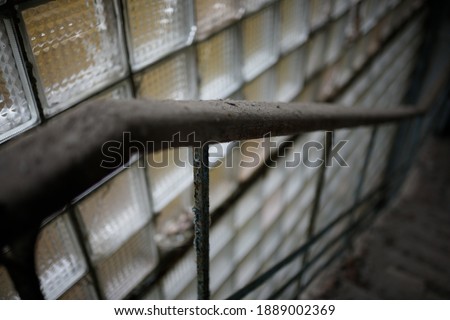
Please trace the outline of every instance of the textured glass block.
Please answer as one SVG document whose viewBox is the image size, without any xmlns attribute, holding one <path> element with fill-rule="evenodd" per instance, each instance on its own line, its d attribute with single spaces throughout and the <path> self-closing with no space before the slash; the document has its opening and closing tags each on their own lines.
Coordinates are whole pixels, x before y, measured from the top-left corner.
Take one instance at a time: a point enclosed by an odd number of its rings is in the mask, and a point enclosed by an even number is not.
<svg viewBox="0 0 450 320">
<path fill-rule="evenodd" d="M 309 8 L 310 10 L 309 16 L 310 26 L 311 29 L 315 29 L 322 25 L 327 21 L 329 13 L 330 13 L 331 5 L 331 1 L 329 0 L 310 0 Z"/>
<path fill-rule="evenodd" d="M 210 212 L 211 212 L 221 205 L 232 193 L 235 189 L 237 185 L 236 172 L 232 166 L 227 167 L 225 161 L 219 166 L 209 169 L 210 179 L 209 189 L 210 195 Z"/>
<path fill-rule="evenodd" d="M 270 6 L 262 11 L 243 20 L 241 27 L 242 29 L 244 65 L 243 68 L 243 74 L 245 79 L 248 80 L 253 78 L 267 68 L 276 61 L 278 52 L 277 44 L 275 42 L 275 13 L 274 6 Z"/>
<path fill-rule="evenodd" d="M 41 231 L 38 237 L 36 245 L 36 260 L 35 260 L 37 272 L 41 284 L 41 288 L 46 299 L 56 299 L 82 277 L 87 272 L 87 266 L 76 238 L 74 231 L 67 214 L 63 214 L 45 226 Z"/>
<path fill-rule="evenodd" d="M 216 290 L 211 292 L 211 300 L 225 300 L 235 292 L 237 288 L 235 288 L 233 283 L 232 281 L 226 281 Z M 231 280 L 231 276 L 230 279 Z"/>
<path fill-rule="evenodd" d="M 126 66 L 121 38 L 116 14 L 115 1 L 93 0 L 62 0 L 43 3 L 22 10 L 21 14 L 24 26 L 26 43 L 30 50 L 40 90 L 42 95 L 44 114 L 50 116 L 82 100 L 94 92 L 119 79 L 126 74 Z"/>
<path fill-rule="evenodd" d="M 95 300 L 99 299 L 95 290 L 92 280 L 88 275 L 79 281 L 61 296 L 60 295 L 59 300 Z"/>
<path fill-rule="evenodd" d="M 174 55 L 160 62 L 153 65 L 149 68 L 135 75 L 134 80 L 138 98 L 168 99 L 179 100 L 190 100 L 195 99 L 197 95 L 196 90 L 195 62 L 192 50 L 188 49 Z"/>
<path fill-rule="evenodd" d="M 131 62 L 134 70 L 142 68 L 166 54 L 171 52 L 192 42 L 195 32 L 193 17 L 193 12 L 190 1 L 182 0 L 125 0 L 125 13 Z"/>
<path fill-rule="evenodd" d="M 346 11 L 349 7 L 351 5 L 350 0 L 335 0 L 330 4 L 332 5 L 331 16 L 333 17 L 337 17 L 339 16 Z"/>
<path fill-rule="evenodd" d="M 97 99 L 110 100 L 108 99 L 119 100 L 130 99 L 133 97 L 130 84 L 128 81 L 124 81 L 116 85 L 111 88 L 106 90 L 91 98 L 92 100 Z"/>
<path fill-rule="evenodd" d="M 309 79 L 312 75 L 323 67 L 325 57 L 326 35 L 326 31 L 322 31 L 317 33 L 308 41 L 307 46 L 308 53 L 306 68 L 306 75 Z"/>
<path fill-rule="evenodd" d="M 309 33 L 308 8 L 309 2 L 306 0 L 280 0 L 280 31 L 281 51 L 287 51 L 297 46 L 306 41 Z"/>
<path fill-rule="evenodd" d="M 260 9 L 264 6 L 272 2 L 274 2 L 274 0 L 239 0 L 240 2 L 241 7 L 245 9 L 245 12 L 246 14 L 254 12 Z"/>
<path fill-rule="evenodd" d="M 154 212 L 158 212 L 190 185 L 193 183 L 193 169 L 191 163 L 191 159 L 192 153 L 190 148 L 183 147 L 181 148 L 171 148 L 156 152 L 148 155 L 148 160 L 147 175 L 150 183 L 150 187 L 153 209 Z"/>
<path fill-rule="evenodd" d="M 94 260 L 104 257 L 110 254 L 114 251 L 134 233 L 145 225 L 150 218 L 150 208 L 145 183 L 144 172 L 136 166 L 125 170 L 96 190 L 78 204 L 77 211 L 80 222 L 83 226 L 83 231 L 87 240 L 87 245 Z"/>
<path fill-rule="evenodd" d="M 318 94 L 320 84 L 319 80 L 321 80 L 317 77 L 318 78 L 314 78 L 309 81 L 307 81 L 299 96 L 295 99 L 295 101 L 300 102 L 316 102 Z M 308 59 L 307 62 L 308 64 Z"/>
<path fill-rule="evenodd" d="M 345 32 L 348 22 L 349 17 L 350 16 L 346 15 L 333 22 L 332 23 L 330 32 L 328 36 L 327 46 L 325 60 L 326 63 L 332 63 L 337 59 L 340 54 L 343 47 L 346 36 L 346 32 Z"/>
<path fill-rule="evenodd" d="M 319 101 L 325 101 L 336 91 L 339 73 L 341 66 L 336 63 L 331 65 L 324 70 L 321 75 L 321 82 L 319 88 L 318 97 Z"/>
<path fill-rule="evenodd" d="M 20 298 L 14 287 L 14 285 L 9 275 L 7 270 L 4 266 L 0 265 L 0 300 L 16 300 L 20 299 Z"/>
<path fill-rule="evenodd" d="M 298 192 L 298 187 L 292 202 L 287 208 L 283 214 L 281 218 L 281 232 L 286 235 L 290 234 L 294 227 L 300 223 L 304 219 L 306 219 L 308 213 L 305 209 L 312 203 L 314 196 L 315 184 L 316 180 L 311 178 L 293 182 L 292 178 L 285 186 L 286 192 L 295 185 L 296 186 L 303 184 L 301 192 Z"/>
<path fill-rule="evenodd" d="M 230 28 L 197 45 L 198 68 L 201 86 L 200 87 L 200 99 L 216 99 L 225 98 L 236 90 L 242 84 L 240 65 L 238 41 L 237 36 L 237 32 L 235 28 Z"/>
<path fill-rule="evenodd" d="M 95 265 L 99 282 L 104 295 L 108 299 L 121 299 L 135 287 L 158 263 L 158 258 L 155 244 L 153 238 L 154 234 L 150 226 L 148 225 L 141 230 L 127 241 L 122 247 L 109 257 L 101 261 Z"/>
<path fill-rule="evenodd" d="M 352 57 L 352 51 L 350 50 L 344 50 L 344 51 L 341 57 L 338 61 L 338 70 L 336 77 L 336 84 L 339 88 L 340 87 L 344 86 L 349 80 L 352 74 L 353 70 L 351 61 Z"/>
<path fill-rule="evenodd" d="M 262 191 L 262 180 L 258 180 L 252 185 L 253 186 L 242 195 L 234 206 L 234 224 L 236 229 L 240 228 L 250 220 L 253 216 L 258 214 L 258 212 L 263 204 L 260 198 Z"/>
<path fill-rule="evenodd" d="M 210 168 L 216 167 L 220 165 L 222 163 L 226 163 L 225 159 L 228 155 L 232 153 L 232 149 L 236 147 L 237 147 L 235 143 L 231 142 L 228 142 L 224 143 L 216 143 L 209 145 L 209 148 L 208 153 L 209 151 L 208 159 Z M 229 165 L 230 167 L 231 165 L 231 161 L 228 161 Z M 230 100 L 234 100 L 236 99 L 232 99 Z M 238 100 L 242 100 L 242 97 L 241 99 Z"/>
<path fill-rule="evenodd" d="M 264 230 L 273 224 L 278 218 L 284 208 L 284 204 L 283 197 L 282 188 L 278 188 L 278 190 L 275 190 L 272 194 L 268 194 L 264 204 L 261 210 L 261 225 Z M 270 169 L 273 170 L 275 169 Z"/>
<path fill-rule="evenodd" d="M 173 299 L 182 292 L 185 288 L 189 286 L 190 282 L 195 278 L 196 274 L 196 259 L 193 250 L 189 250 L 174 267 L 167 272 L 164 276 L 162 280 L 162 288 L 163 294 L 166 299 Z"/>
<path fill-rule="evenodd" d="M 20 63 L 20 56 L 18 52 L 18 48 L 14 41 L 9 22 L 0 20 L 0 142 L 32 126 L 38 122 L 38 115 L 34 101 L 28 85 L 28 80 L 23 67 Z"/>
<path fill-rule="evenodd" d="M 174 300 L 196 300 L 197 298 L 197 282 L 194 278 L 189 284 L 180 294 L 176 296 Z"/>
<path fill-rule="evenodd" d="M 262 263 L 265 263 L 274 253 L 279 247 L 283 239 L 283 236 L 281 230 L 281 223 L 274 223 L 265 230 L 259 244 L 258 250 L 260 259 Z M 263 271 L 266 271 L 263 265 Z"/>
<path fill-rule="evenodd" d="M 239 180 L 244 181 L 250 177 L 255 171 L 265 163 L 265 159 L 269 156 L 268 148 L 263 146 L 263 142 L 268 140 L 268 138 L 262 138 L 260 139 L 246 140 L 241 143 L 241 150 L 237 150 L 241 153 L 239 155 L 241 164 L 238 169 L 239 171 L 238 176 Z"/>
<path fill-rule="evenodd" d="M 360 37 L 357 41 L 353 46 L 352 51 L 353 49 L 352 64 L 353 68 L 356 70 L 360 69 L 363 65 L 364 63 L 367 59 L 367 42 L 368 39 L 365 35 L 364 37 Z"/>
<path fill-rule="evenodd" d="M 143 300 L 163 300 L 164 298 L 161 293 L 161 290 L 159 285 L 154 285 L 146 292 L 142 299 Z"/>
<path fill-rule="evenodd" d="M 224 282 L 229 281 L 232 274 L 234 270 L 233 251 L 233 243 L 229 242 L 226 246 L 221 249 L 219 253 L 215 256 L 210 258 L 210 284 L 211 292 L 218 290 L 222 286 Z"/>
<path fill-rule="evenodd" d="M 363 0 L 360 5 L 361 31 L 365 33 L 369 31 L 376 23 L 376 8 L 377 2 L 380 0 Z"/>
<path fill-rule="evenodd" d="M 277 79 L 277 92 L 276 99 L 277 101 L 288 102 L 292 100 L 300 91 L 302 89 L 305 75 L 305 56 L 304 52 L 305 48 L 304 45 L 302 48 L 298 49 L 286 56 L 281 59 L 278 63 L 276 67 Z"/>
<path fill-rule="evenodd" d="M 164 252 L 185 245 L 188 240 L 193 236 L 193 213 L 192 209 L 193 205 L 192 199 L 193 199 L 192 187 L 186 188 L 159 212 L 156 219 L 156 232 L 155 239 L 159 248 Z"/>
<path fill-rule="evenodd" d="M 234 257 L 235 261 L 239 261 L 243 259 L 257 244 L 260 239 L 262 234 L 261 223 L 261 218 L 259 214 L 255 214 L 247 223 L 237 230 L 234 239 L 234 243 L 235 247 L 234 252 Z M 240 213 L 239 212 L 235 212 L 235 216 Z"/>
<path fill-rule="evenodd" d="M 240 18 L 243 13 L 239 6 L 238 0 L 196 0 L 195 2 L 197 26 L 198 28 L 197 32 L 198 39 L 204 39 L 209 34 L 219 29 L 233 21 Z"/>
<path fill-rule="evenodd" d="M 246 255 L 248 256 L 244 256 L 238 260 L 239 265 L 237 266 L 233 276 L 234 284 L 236 288 L 242 288 L 253 279 L 255 278 L 258 270 L 260 266 L 260 261 L 258 255 L 258 250 L 253 250 Z M 249 296 L 245 298 L 250 298 Z"/>
<path fill-rule="evenodd" d="M 253 101 L 275 101 L 275 92 L 274 88 L 275 80 L 275 68 L 271 68 L 266 71 L 250 82 L 245 84 L 243 90 L 245 99 Z"/>
<path fill-rule="evenodd" d="M 228 212 L 228 214 L 226 214 L 217 221 L 215 222 L 210 231 L 210 257 L 213 258 L 221 252 L 223 248 L 227 246 L 233 238 L 234 234 L 234 217 L 232 212 Z"/>
</svg>

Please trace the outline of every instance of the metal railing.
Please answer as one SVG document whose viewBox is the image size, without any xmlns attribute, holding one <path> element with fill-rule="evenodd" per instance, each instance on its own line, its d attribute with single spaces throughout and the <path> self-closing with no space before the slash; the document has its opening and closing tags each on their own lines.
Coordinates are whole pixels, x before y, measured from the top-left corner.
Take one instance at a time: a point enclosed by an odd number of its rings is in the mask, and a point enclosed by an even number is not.
<svg viewBox="0 0 450 320">
<path fill-rule="evenodd" d="M 113 173 L 114 169 L 101 167 L 102 145 L 109 140 L 121 140 L 123 132 L 131 132 L 135 141 L 143 142 L 152 141 L 156 152 L 163 141 L 170 141 L 175 134 L 179 134 L 184 146 L 194 146 L 195 222 L 195 248 L 197 253 L 198 299 L 209 299 L 209 230 L 210 226 L 208 178 L 208 144 L 198 145 L 190 138 L 194 133 L 196 141 L 206 142 L 211 141 L 223 142 L 235 140 L 260 138 L 269 132 L 273 135 L 289 135 L 311 131 L 376 125 L 389 122 L 399 122 L 424 116 L 448 79 L 450 70 L 447 66 L 431 91 L 419 103 L 417 107 L 407 107 L 384 110 L 341 107 L 329 104 L 274 103 L 224 100 L 226 101 L 98 101 L 86 103 L 61 115 L 56 122 L 51 120 L 39 127 L 29 131 L 0 150 L 0 181 L 9 182 L 0 184 L 0 244 L 4 251 L 1 262 L 6 266 L 21 298 L 42 298 L 34 263 L 34 245 L 42 221 L 65 207 L 81 194 Z M 284 266 L 301 255 L 308 256 L 309 248 L 332 229 L 337 223 L 362 208 L 365 212 L 373 212 L 383 206 L 386 191 L 397 179 L 395 175 L 388 179 L 317 233 L 310 232 L 308 241 L 255 280 L 234 294 L 229 298 L 241 298 L 262 284 Z M 306 259 L 303 267 L 276 292 L 272 293 L 272 298 L 277 297 L 281 291 L 291 285 L 334 244 L 333 239 L 311 259 Z M 363 214 L 353 218 L 346 229 L 334 238 L 350 237 L 372 216 Z M 317 187 L 314 203 L 317 211 L 324 177 L 324 164 Z M 133 146 L 132 142 L 123 145 L 125 163 L 131 160 Z M 322 264 L 323 269 L 345 249 L 348 243 L 344 243 L 329 260 Z M 371 147 L 366 150 L 366 159 L 370 157 Z M 314 224 L 314 213 L 310 223 Z M 364 169 L 360 179 L 364 179 Z M 300 286 L 301 291 L 307 283 Z M 181 146 L 175 143 L 172 147 Z M 325 149 L 325 157 L 329 150 Z"/>
</svg>

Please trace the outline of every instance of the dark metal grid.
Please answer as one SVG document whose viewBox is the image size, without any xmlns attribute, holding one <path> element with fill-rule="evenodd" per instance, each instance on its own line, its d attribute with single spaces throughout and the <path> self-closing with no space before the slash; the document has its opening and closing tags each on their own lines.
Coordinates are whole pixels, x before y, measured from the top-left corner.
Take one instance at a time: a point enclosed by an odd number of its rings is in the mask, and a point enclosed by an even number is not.
<svg viewBox="0 0 450 320">
<path fill-rule="evenodd" d="M 421 113 L 416 113 L 419 114 Z M 415 115 L 410 115 L 413 116 Z"/>
</svg>

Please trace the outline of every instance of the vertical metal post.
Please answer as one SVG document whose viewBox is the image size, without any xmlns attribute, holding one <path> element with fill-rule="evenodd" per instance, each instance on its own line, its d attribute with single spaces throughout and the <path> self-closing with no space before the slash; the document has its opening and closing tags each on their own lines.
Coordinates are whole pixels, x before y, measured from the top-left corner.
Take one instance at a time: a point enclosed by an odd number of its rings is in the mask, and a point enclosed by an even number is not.
<svg viewBox="0 0 450 320">
<path fill-rule="evenodd" d="M 333 131 L 327 131 L 325 134 L 325 146 L 323 150 L 323 161 L 319 169 L 319 175 L 316 187 L 313 205 L 310 216 L 310 219 L 307 231 L 307 241 L 314 235 L 315 227 L 318 214 L 319 213 L 321 197 L 325 180 L 325 176 L 326 168 L 329 164 L 329 156 L 331 149 L 332 145 Z M 302 267 L 308 263 L 309 255 L 309 249 L 303 254 L 303 260 Z M 300 277 L 299 282 L 299 288 L 301 288 L 302 282 L 302 277 Z"/>
<path fill-rule="evenodd" d="M 373 150 L 375 143 L 375 138 L 377 134 L 378 129 L 377 125 L 372 129 L 370 138 L 369 143 L 366 150 L 364 161 L 360 174 L 355 192 L 355 199 L 354 203 L 356 204 L 360 199 L 362 194 L 362 189 L 363 189 L 367 174 L 367 169 L 368 169 Z"/>
<path fill-rule="evenodd" d="M 15 288 L 21 299 L 42 300 L 44 298 L 40 288 L 40 283 L 35 266 L 35 247 L 38 231 L 37 229 L 27 234 L 21 238 L 17 239 L 6 248 L 5 247 L 2 256 L 2 261 L 7 269 Z"/>
<path fill-rule="evenodd" d="M 85 241 L 84 242 L 85 237 L 83 233 L 79 222 L 75 215 L 74 207 L 71 207 L 69 211 L 69 216 L 71 223 L 74 228 L 75 234 L 77 238 L 80 245 L 81 250 L 87 265 L 95 292 L 100 300 L 104 300 L 106 299 L 101 288 L 100 283 L 98 279 L 97 272 L 94 266 L 94 264 L 89 254 Z"/>
<path fill-rule="evenodd" d="M 358 203 L 361 197 L 365 181 L 366 181 L 367 172 L 375 143 L 375 139 L 378 130 L 378 126 L 375 126 L 372 130 L 369 142 L 366 151 L 363 165 L 360 172 L 358 182 L 355 190 L 354 197 L 354 204 Z M 348 223 L 349 227 L 355 222 L 355 210 L 350 214 Z M 348 247 L 352 248 L 352 234 L 350 233 L 347 237 L 346 241 Z"/>
<path fill-rule="evenodd" d="M 194 246 L 196 251 L 197 271 L 198 300 L 207 300 L 210 298 L 209 283 L 209 229 L 210 225 L 209 204 L 209 179 L 208 156 L 208 145 L 204 144 L 203 146 L 194 148 L 194 206 L 193 210 L 194 214 L 194 225 L 195 231 Z"/>
</svg>

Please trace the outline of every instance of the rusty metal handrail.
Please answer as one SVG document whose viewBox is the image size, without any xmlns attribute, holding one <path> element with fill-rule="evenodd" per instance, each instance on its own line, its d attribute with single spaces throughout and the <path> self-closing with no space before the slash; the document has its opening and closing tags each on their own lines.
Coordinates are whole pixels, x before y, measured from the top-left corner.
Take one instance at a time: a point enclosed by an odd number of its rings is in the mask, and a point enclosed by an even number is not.
<svg viewBox="0 0 450 320">
<path fill-rule="evenodd" d="M 172 147 L 191 145 L 198 148 L 198 140 L 205 143 L 260 138 L 270 132 L 273 136 L 320 130 L 329 130 L 393 122 L 424 115 L 450 75 L 450 64 L 444 70 L 430 93 L 419 102 L 418 106 L 388 109 L 369 109 L 344 107 L 328 104 L 302 103 L 276 103 L 222 100 L 216 101 L 157 101 L 153 100 L 95 101 L 86 103 L 28 132 L 17 139 L 8 143 L 0 149 L 0 199 L 0 246 L 4 248 L 10 246 L 16 253 L 27 247 L 25 251 L 32 252 L 35 237 L 43 220 L 68 205 L 72 200 L 117 170 L 100 166 L 103 159 L 102 145 L 109 141 L 121 141 L 124 132 L 131 132 L 133 141 L 123 141 L 123 163 L 130 161 L 131 156 L 129 151 L 135 147 L 134 143 L 152 142 L 153 151 L 160 150 L 162 142 L 172 141 Z M 15 283 L 26 290 L 20 293 L 25 297 L 42 297 L 38 289 L 38 281 L 32 267 L 33 254 L 7 261 Z M 207 189 L 205 194 L 199 194 L 198 218 L 199 228 L 208 222 Z M 208 299 L 208 271 L 205 267 L 203 282 L 203 297 Z M 208 258 L 207 238 L 204 247 L 204 257 L 198 256 L 203 261 Z M 203 148 L 202 158 L 207 158 L 207 148 Z M 179 135 L 178 141 L 173 141 L 174 135 Z M 36 285 L 29 286 L 30 281 Z"/>
<path fill-rule="evenodd" d="M 40 126 L 31 130 L 0 148 L 0 204 L 0 245 L 6 244 L 9 240 L 38 226 L 45 217 L 61 209 L 86 190 L 113 172 L 114 170 L 100 167 L 102 156 L 101 148 L 104 143 L 111 140 L 121 140 L 123 132 L 131 132 L 133 140 L 144 143 L 148 141 L 154 142 L 155 152 L 160 148 L 160 142 L 172 140 L 173 135 L 179 133 L 181 141 L 188 141 L 191 133 L 195 133 L 196 141 L 213 141 L 222 142 L 236 140 L 259 138 L 270 132 L 273 136 L 320 130 L 327 130 L 392 122 L 423 115 L 443 84 L 447 81 L 450 70 L 448 66 L 437 81 L 433 91 L 428 95 L 414 108 L 373 109 L 344 107 L 329 104 L 257 102 L 224 100 L 214 101 L 158 101 L 154 100 L 100 101 L 89 102 L 72 109 Z M 129 154 L 125 151 L 123 162 L 129 161 Z M 123 150 L 129 150 L 133 145 L 123 145 Z"/>
<path fill-rule="evenodd" d="M 195 133 L 196 141 L 226 141 L 259 138 L 269 132 L 273 135 L 285 135 L 308 131 L 325 130 L 375 124 L 404 119 L 424 114 L 424 108 L 399 108 L 387 110 L 339 107 L 334 105 L 320 104 L 250 102 L 244 101 L 158 101 L 131 100 L 129 101 L 97 101 L 84 104 L 33 130 L 13 141 L 0 150 L 0 181 L 7 182 L 0 185 L 0 215 L 2 223 L 0 230 L 0 243 L 4 244 L 8 239 L 17 235 L 17 230 L 26 230 L 28 226 L 35 226 L 48 215 L 61 209 L 77 196 L 108 175 L 114 170 L 100 167 L 102 156 L 101 147 L 105 142 L 113 140 L 121 141 L 123 132 L 131 132 L 133 140 L 142 142 L 151 141 L 155 143 L 155 152 L 159 147 L 161 141 L 172 141 L 173 135 L 180 133 L 181 140 L 188 140 L 190 134 Z M 129 160 L 129 153 L 125 152 L 124 164 Z M 132 145 L 124 146 L 124 150 L 128 150 Z"/>
</svg>

